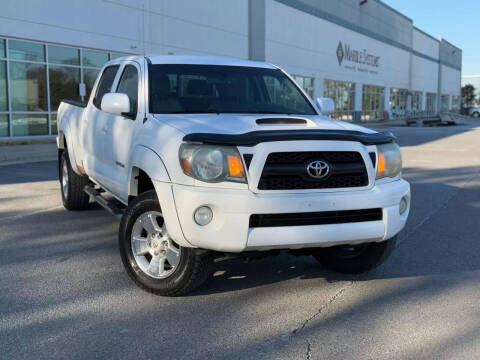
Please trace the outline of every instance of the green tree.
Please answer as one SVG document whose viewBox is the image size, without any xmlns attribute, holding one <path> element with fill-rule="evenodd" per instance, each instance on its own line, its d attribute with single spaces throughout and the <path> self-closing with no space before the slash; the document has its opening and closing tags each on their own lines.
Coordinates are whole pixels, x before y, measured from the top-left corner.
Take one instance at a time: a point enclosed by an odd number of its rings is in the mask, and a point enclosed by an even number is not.
<svg viewBox="0 0 480 360">
<path fill-rule="evenodd" d="M 463 86 L 461 90 L 462 96 L 462 101 L 463 107 L 470 107 L 474 105 L 476 96 L 476 91 L 475 87 L 471 84 L 466 84 L 468 85 Z"/>
</svg>

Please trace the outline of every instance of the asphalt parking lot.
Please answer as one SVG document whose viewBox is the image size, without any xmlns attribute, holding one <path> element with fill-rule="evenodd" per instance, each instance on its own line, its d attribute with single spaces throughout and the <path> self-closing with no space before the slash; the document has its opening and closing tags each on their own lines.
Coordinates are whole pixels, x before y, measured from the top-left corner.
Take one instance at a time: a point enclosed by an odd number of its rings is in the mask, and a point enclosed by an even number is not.
<svg viewBox="0 0 480 360">
<path fill-rule="evenodd" d="M 93 203 L 89 211 L 68 213 L 61 205 L 55 162 L 0 166 L 0 359 L 160 359 L 478 359 L 480 355 L 480 130 L 472 121 L 467 125 L 430 128 L 392 128 L 402 146 L 405 178 L 411 182 L 413 202 L 410 218 L 397 249 L 385 264 L 367 275 L 347 277 L 329 272 L 319 267 L 313 258 L 283 255 L 245 264 L 240 259 L 219 263 L 209 282 L 197 292 L 181 298 L 164 298 L 152 295 L 137 288 L 123 270 L 116 243 L 118 222 Z"/>
</svg>

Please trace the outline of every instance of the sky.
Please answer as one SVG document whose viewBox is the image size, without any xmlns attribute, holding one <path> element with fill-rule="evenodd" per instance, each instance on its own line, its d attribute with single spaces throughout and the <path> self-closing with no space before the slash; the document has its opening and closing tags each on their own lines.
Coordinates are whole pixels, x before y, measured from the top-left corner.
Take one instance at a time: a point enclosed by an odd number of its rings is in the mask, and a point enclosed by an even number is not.
<svg viewBox="0 0 480 360">
<path fill-rule="evenodd" d="M 463 56 L 462 75 L 480 75 L 480 0 L 384 0 L 385 3 L 412 19 L 415 26 L 426 32 L 436 38 L 443 38 L 463 50 Z"/>
</svg>

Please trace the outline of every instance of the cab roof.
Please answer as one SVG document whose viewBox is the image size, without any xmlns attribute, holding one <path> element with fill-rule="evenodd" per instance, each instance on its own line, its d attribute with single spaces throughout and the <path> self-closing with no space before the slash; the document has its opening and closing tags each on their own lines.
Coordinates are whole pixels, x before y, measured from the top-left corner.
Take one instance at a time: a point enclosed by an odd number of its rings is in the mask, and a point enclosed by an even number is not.
<svg viewBox="0 0 480 360">
<path fill-rule="evenodd" d="M 115 59 L 111 62 L 126 60 L 143 60 L 144 57 L 153 64 L 166 64 L 199 65 L 212 65 L 235 66 L 242 66 L 275 69 L 277 68 L 271 64 L 264 62 L 247 60 L 243 59 L 225 57 L 215 56 L 201 56 L 179 55 L 161 55 L 149 54 L 144 56 L 127 56 Z"/>
</svg>

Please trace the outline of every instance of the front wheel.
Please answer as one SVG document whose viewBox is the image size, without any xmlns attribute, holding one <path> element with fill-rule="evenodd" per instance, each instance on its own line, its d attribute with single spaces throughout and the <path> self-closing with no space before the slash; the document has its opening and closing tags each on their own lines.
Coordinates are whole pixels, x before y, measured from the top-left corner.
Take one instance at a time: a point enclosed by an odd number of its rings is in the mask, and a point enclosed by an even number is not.
<svg viewBox="0 0 480 360">
<path fill-rule="evenodd" d="M 472 116 L 475 118 L 479 118 L 480 116 L 480 112 L 476 111 L 474 112 L 473 112 Z"/>
<path fill-rule="evenodd" d="M 151 190 L 138 196 L 128 207 L 122 218 L 119 231 L 119 245 L 122 261 L 129 275 L 139 287 L 155 294 L 166 296 L 174 296 L 183 295 L 192 291 L 203 283 L 208 277 L 212 262 L 212 255 L 207 251 L 182 247 L 169 236 L 156 193 Z"/>
<path fill-rule="evenodd" d="M 369 243 L 357 245 L 344 245 L 327 248 L 323 248 L 312 254 L 320 264 L 329 269 L 340 273 L 349 274 L 358 274 L 366 272 L 380 265 L 389 257 L 396 245 L 396 237 L 388 240 L 376 243 Z"/>
</svg>

